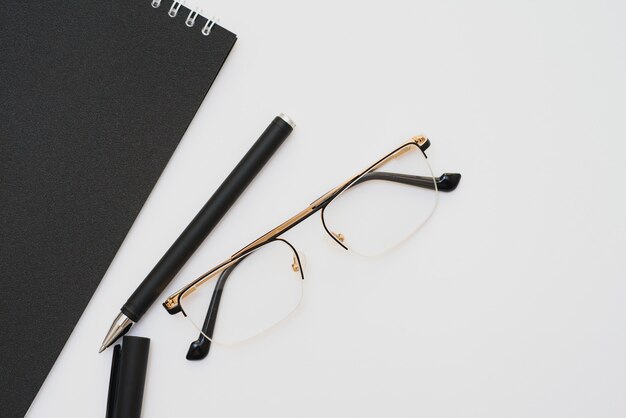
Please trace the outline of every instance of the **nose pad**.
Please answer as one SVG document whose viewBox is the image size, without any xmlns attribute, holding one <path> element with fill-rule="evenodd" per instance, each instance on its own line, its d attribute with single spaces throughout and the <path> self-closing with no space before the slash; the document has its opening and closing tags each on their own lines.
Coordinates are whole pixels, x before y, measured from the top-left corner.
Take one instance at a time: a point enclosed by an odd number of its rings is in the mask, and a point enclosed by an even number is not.
<svg viewBox="0 0 626 418">
<path fill-rule="evenodd" d="M 293 261 L 291 266 L 293 271 L 295 272 L 299 272 L 305 269 L 307 264 L 306 257 L 304 254 L 299 254 L 299 257 L 300 261 L 298 263 L 298 258 L 294 254 L 293 259 Z"/>
<path fill-rule="evenodd" d="M 339 244 L 341 246 L 345 248 L 345 237 L 346 236 L 341 233 L 335 232 L 330 231 L 332 232 L 325 234 L 325 239 L 331 246 L 335 246 Z"/>
<path fill-rule="evenodd" d="M 340 245 L 343 249 L 348 250 L 348 248 L 345 244 L 345 236 L 341 232 L 335 231 L 331 231 L 325 221 L 324 214 L 324 210 L 322 210 L 321 217 L 322 224 L 327 234 L 325 234 L 327 239 L 334 243 L 333 245 Z"/>
<path fill-rule="evenodd" d="M 345 239 L 345 236 L 341 233 L 335 232 L 331 232 L 332 234 L 339 242 L 344 243 Z"/>
</svg>

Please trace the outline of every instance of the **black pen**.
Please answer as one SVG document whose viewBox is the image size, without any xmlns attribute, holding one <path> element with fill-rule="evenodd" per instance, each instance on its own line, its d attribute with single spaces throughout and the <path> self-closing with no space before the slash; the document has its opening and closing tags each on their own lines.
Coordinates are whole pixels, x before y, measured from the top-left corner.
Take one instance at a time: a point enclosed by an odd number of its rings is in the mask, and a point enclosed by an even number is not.
<svg viewBox="0 0 626 418">
<path fill-rule="evenodd" d="M 137 322 L 156 300 L 182 267 L 213 229 L 292 131 L 295 125 L 289 117 L 281 113 L 270 124 L 234 169 L 159 261 L 123 306 L 120 312 L 113 322 L 100 348 L 99 353 L 103 351 L 128 331 L 133 324 Z"/>
</svg>

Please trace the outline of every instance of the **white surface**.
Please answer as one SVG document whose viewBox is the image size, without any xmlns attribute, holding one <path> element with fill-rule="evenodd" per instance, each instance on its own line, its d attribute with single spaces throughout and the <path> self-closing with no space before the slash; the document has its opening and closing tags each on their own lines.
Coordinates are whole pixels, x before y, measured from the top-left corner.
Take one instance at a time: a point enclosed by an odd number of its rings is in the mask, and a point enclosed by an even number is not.
<svg viewBox="0 0 626 418">
<path fill-rule="evenodd" d="M 110 268 L 30 410 L 29 417 L 103 417 L 112 351 L 97 355 L 97 349 L 118 308 L 275 115 L 285 111 L 299 124 L 291 137 L 165 293 L 169 293 L 303 207 L 331 187 L 414 134 L 423 133 L 431 138 L 430 160 L 436 172 L 459 171 L 464 177 L 457 192 L 441 196 L 439 210 L 424 228 L 397 252 L 372 262 L 347 255 L 327 240 L 317 217 L 286 235 L 308 259 L 303 304 L 291 321 L 265 337 L 238 348 L 213 347 L 206 361 L 191 363 L 184 358 L 188 345 L 198 334 L 182 318 L 170 316 L 157 304 L 131 332 L 152 338 L 143 416 L 282 417 L 626 417 L 626 217 L 624 172 L 626 88 L 626 3 L 620 1 L 574 2 L 421 1 L 351 2 L 238 1 L 215 4 L 206 0 L 197 4 L 239 35 L 237 45 Z"/>
</svg>

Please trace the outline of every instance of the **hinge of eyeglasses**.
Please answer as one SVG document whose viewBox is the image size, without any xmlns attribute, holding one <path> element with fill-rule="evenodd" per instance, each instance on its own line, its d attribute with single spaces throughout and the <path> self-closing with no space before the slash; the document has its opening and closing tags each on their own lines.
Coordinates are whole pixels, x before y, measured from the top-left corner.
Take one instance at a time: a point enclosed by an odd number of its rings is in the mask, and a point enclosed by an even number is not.
<svg viewBox="0 0 626 418">
<path fill-rule="evenodd" d="M 412 137 L 412 140 L 417 143 L 418 146 L 425 144 L 428 139 L 424 136 L 423 135 L 420 135 Z"/>
<path fill-rule="evenodd" d="M 430 142 L 428 138 L 426 136 L 422 135 L 418 135 L 411 138 L 411 140 L 415 142 L 422 151 L 424 151 L 430 146 Z"/>
<path fill-rule="evenodd" d="M 171 296 L 167 299 L 163 305 L 169 311 L 176 308 L 177 307 L 179 307 L 178 295 L 174 295 L 176 296 Z M 169 312 L 172 313 L 176 313 L 174 312 Z"/>
</svg>

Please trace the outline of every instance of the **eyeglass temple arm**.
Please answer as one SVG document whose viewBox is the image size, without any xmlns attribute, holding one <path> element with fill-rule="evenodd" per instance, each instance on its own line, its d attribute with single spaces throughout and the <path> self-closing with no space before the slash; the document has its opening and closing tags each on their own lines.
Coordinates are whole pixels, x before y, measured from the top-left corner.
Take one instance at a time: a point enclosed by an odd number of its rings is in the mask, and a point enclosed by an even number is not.
<svg viewBox="0 0 626 418">
<path fill-rule="evenodd" d="M 208 310 L 203 324 L 202 331 L 197 340 L 193 341 L 189 348 L 186 356 L 187 360 L 202 360 L 208 355 L 212 341 L 208 338 L 212 338 L 214 330 L 222 294 L 224 287 L 229 276 L 238 263 L 236 263 L 223 271 L 220 275 L 216 283 Z"/>
<path fill-rule="evenodd" d="M 365 174 L 354 183 L 355 185 L 369 180 L 382 180 L 395 182 L 433 190 L 435 189 L 435 184 L 437 185 L 437 190 L 447 192 L 455 190 L 459 183 L 462 175 L 458 173 L 445 173 L 438 177 L 435 177 L 435 182 L 433 184 L 433 178 L 428 176 L 418 176 L 405 174 L 385 172 L 370 172 Z"/>
</svg>

